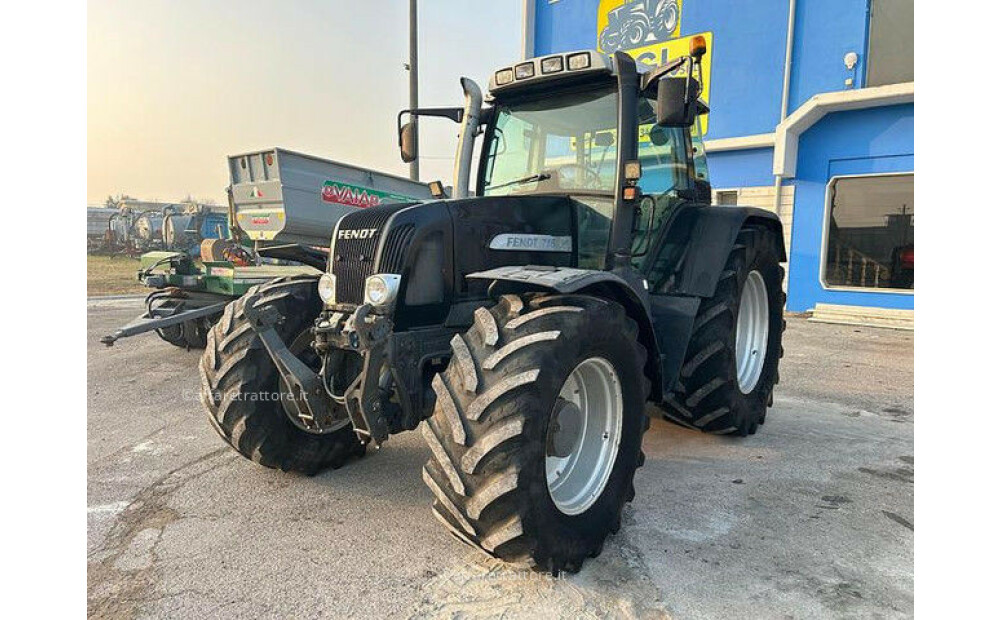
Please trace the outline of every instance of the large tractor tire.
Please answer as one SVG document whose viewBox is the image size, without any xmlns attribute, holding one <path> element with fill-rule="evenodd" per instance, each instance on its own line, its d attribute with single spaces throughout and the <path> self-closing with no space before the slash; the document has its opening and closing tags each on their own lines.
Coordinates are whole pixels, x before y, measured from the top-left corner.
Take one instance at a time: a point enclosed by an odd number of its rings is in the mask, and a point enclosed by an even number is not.
<svg viewBox="0 0 1000 620">
<path fill-rule="evenodd" d="M 161 329 L 157 329 L 156 332 L 161 338 L 163 340 L 175 346 L 183 348 L 187 348 L 187 342 L 185 336 L 183 324 L 176 324 Z"/>
<path fill-rule="evenodd" d="M 295 424 L 285 409 L 291 396 L 256 332 L 252 328 L 245 314 L 245 301 L 250 295 L 261 294 L 256 307 L 275 306 L 283 319 L 276 328 L 290 350 L 312 368 L 319 369 L 320 361 L 310 347 L 312 326 L 321 309 L 316 277 L 307 276 L 279 279 L 250 289 L 247 294 L 226 306 L 222 317 L 209 332 L 207 346 L 200 363 L 201 399 L 207 409 L 210 422 L 220 436 L 244 457 L 266 467 L 312 475 L 323 469 L 340 467 L 353 457 L 363 455 L 366 447 L 357 437 L 350 425 L 326 434 L 310 432 Z"/>
<path fill-rule="evenodd" d="M 774 233 L 763 227 L 747 226 L 740 231 L 719 280 L 713 297 L 702 300 L 676 387 L 663 404 L 665 417 L 684 426 L 717 434 L 751 435 L 764 423 L 767 409 L 773 402 L 773 389 L 779 378 L 778 365 L 782 355 L 783 311 L 785 296 L 782 287 L 784 269 L 779 265 L 778 240 Z"/>
<path fill-rule="evenodd" d="M 207 345 L 207 337 L 213 323 L 218 320 L 219 315 L 213 315 L 209 317 L 205 317 L 188 321 L 156 330 L 161 339 L 175 346 L 187 349 L 204 349 Z"/>
<path fill-rule="evenodd" d="M 207 318 L 201 318 L 187 321 L 183 324 L 184 330 L 184 338 L 189 348 L 205 348 L 207 345 L 207 338 L 212 326 L 212 322 Z"/>
<path fill-rule="evenodd" d="M 641 439 L 650 422 L 643 412 L 650 385 L 643 372 L 647 352 L 637 340 L 637 327 L 619 304 L 592 297 L 538 294 L 525 296 L 505 295 L 493 309 L 478 309 L 473 327 L 452 339 L 453 356 L 447 369 L 431 381 L 437 397 L 434 413 L 421 428 L 433 455 L 423 470 L 423 479 L 434 494 L 433 514 L 460 540 L 495 557 L 551 573 L 578 571 L 585 558 L 598 556 L 607 535 L 619 529 L 622 509 L 634 496 L 633 476 L 643 461 Z"/>
</svg>

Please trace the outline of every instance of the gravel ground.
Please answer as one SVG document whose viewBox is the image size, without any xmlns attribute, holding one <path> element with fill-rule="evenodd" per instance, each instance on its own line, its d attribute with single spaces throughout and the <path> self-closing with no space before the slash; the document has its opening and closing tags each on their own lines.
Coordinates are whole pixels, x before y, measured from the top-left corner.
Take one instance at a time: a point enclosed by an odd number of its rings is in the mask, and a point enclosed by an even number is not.
<svg viewBox="0 0 1000 620">
<path fill-rule="evenodd" d="M 132 301 L 88 305 L 88 614 L 93 617 L 392 617 L 634 617 L 713 618 L 910 617 L 913 611 L 913 333 L 819 324 L 790 317 L 775 405 L 758 435 L 743 439 L 704 435 L 656 420 L 645 438 L 647 461 L 636 477 L 637 498 L 626 511 L 624 527 L 578 575 L 556 578 L 511 569 L 483 557 L 451 538 L 430 514 L 431 495 L 419 477 L 429 453 L 418 433 L 402 434 L 348 467 L 309 478 L 263 469 L 245 461 L 221 443 L 208 424 L 197 398 L 197 352 L 177 349 L 150 335 L 132 337 L 107 350 L 97 339 L 139 313 Z"/>
</svg>

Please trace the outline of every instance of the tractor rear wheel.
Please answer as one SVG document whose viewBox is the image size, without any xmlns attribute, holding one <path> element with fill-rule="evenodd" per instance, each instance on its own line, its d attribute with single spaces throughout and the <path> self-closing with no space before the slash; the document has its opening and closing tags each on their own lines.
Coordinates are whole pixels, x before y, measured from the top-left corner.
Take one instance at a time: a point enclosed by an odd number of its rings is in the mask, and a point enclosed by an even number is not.
<svg viewBox="0 0 1000 620">
<path fill-rule="evenodd" d="M 764 423 L 767 409 L 773 401 L 773 387 L 778 381 L 778 363 L 782 355 L 783 311 L 785 296 L 782 287 L 784 271 L 779 262 L 778 241 L 774 233 L 763 227 L 746 226 L 739 233 L 719 280 L 713 297 L 702 300 L 676 386 L 663 405 L 665 417 L 684 426 L 717 434 L 751 435 Z"/>
<path fill-rule="evenodd" d="M 208 333 L 206 349 L 200 361 L 201 399 L 208 412 L 209 420 L 218 434 L 243 456 L 266 467 L 312 474 L 324 469 L 340 467 L 352 457 L 364 455 L 366 445 L 360 442 L 350 425 L 325 434 L 309 432 L 295 424 L 286 411 L 291 397 L 270 357 L 245 314 L 245 302 L 251 295 L 260 294 L 256 308 L 268 305 L 276 307 L 283 318 L 275 328 L 293 353 L 314 369 L 319 369 L 319 359 L 309 346 L 312 326 L 321 309 L 315 277 L 301 276 L 280 279 L 252 288 L 245 295 L 226 306 L 222 317 Z"/>
<path fill-rule="evenodd" d="M 446 371 L 435 376 L 432 383 L 437 399 L 434 412 L 421 429 L 432 452 L 422 476 L 434 495 L 433 514 L 460 540 L 495 557 L 553 573 L 577 571 L 585 559 L 600 554 L 606 535 L 619 529 L 623 506 L 634 497 L 633 476 L 642 463 L 641 438 L 650 423 L 643 410 L 651 386 L 643 372 L 647 352 L 637 340 L 637 327 L 619 304 L 590 296 L 536 295 L 504 295 L 496 306 L 477 310 L 473 327 L 452 339 L 453 356 Z"/>
</svg>

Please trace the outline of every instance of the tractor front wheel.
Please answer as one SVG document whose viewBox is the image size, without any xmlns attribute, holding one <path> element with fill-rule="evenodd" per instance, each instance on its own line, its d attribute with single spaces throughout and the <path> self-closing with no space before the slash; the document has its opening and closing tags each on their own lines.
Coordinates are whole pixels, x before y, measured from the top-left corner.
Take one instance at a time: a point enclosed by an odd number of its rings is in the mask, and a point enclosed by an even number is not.
<svg viewBox="0 0 1000 620">
<path fill-rule="evenodd" d="M 433 513 L 456 538 L 501 559 L 554 573 L 577 571 L 585 559 L 599 554 L 606 536 L 619 528 L 623 506 L 634 497 L 633 476 L 642 463 L 641 438 L 649 423 L 643 409 L 650 385 L 643 372 L 647 352 L 637 340 L 637 327 L 619 304 L 592 296 L 538 295 L 505 295 L 493 309 L 479 308 L 471 330 L 452 339 L 453 356 L 446 371 L 434 377 L 432 385 L 437 397 L 434 413 L 424 424 L 423 432 L 432 454 L 422 474 L 434 496 Z"/>
<path fill-rule="evenodd" d="M 293 353 L 309 366 L 318 369 L 321 362 L 309 346 L 313 321 L 322 310 L 315 277 L 303 276 L 276 280 L 250 289 L 246 294 L 227 305 L 221 318 L 208 333 L 207 346 L 200 363 L 201 398 L 213 427 L 222 438 L 244 457 L 266 467 L 312 474 L 324 469 L 340 467 L 353 457 L 363 455 L 366 447 L 357 437 L 350 425 L 328 433 L 308 432 L 293 422 L 288 410 L 292 396 L 245 313 L 245 300 L 258 293 L 256 308 L 271 306 L 277 309 L 282 319 L 276 328 Z"/>
</svg>

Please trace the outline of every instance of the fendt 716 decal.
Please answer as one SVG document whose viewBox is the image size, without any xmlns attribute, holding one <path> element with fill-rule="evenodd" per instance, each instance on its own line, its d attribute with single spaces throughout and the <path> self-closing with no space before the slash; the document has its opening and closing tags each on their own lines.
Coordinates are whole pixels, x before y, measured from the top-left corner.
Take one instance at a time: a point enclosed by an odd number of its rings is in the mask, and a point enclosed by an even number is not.
<svg viewBox="0 0 1000 620">
<path fill-rule="evenodd" d="M 414 198 L 398 194 L 390 193 L 328 180 L 324 184 L 321 190 L 322 200 L 326 202 L 361 208 L 365 208 L 393 202 L 407 202 L 414 201 Z"/>
</svg>

